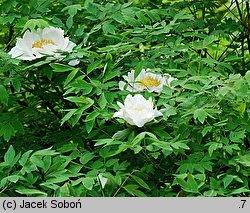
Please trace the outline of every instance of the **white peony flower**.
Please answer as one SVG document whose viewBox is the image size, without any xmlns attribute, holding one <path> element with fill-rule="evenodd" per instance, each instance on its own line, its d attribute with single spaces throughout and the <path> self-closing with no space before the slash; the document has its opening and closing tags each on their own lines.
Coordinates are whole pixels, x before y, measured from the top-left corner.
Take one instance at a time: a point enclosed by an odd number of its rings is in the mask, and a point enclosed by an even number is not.
<svg viewBox="0 0 250 213">
<path fill-rule="evenodd" d="M 60 59 L 64 57 L 57 51 L 72 52 L 72 49 L 77 45 L 70 41 L 68 37 L 64 37 L 64 32 L 62 29 L 53 27 L 46 27 L 48 28 L 33 30 L 28 30 L 24 33 L 23 38 L 17 38 L 16 46 L 12 48 L 9 54 L 12 55 L 12 58 L 18 58 L 24 60 L 32 60 L 43 57 L 45 55 L 53 56 L 48 59 Z"/>
<path fill-rule="evenodd" d="M 134 77 L 135 70 L 130 71 L 127 76 L 123 76 L 123 77 L 126 82 L 122 81 L 119 82 L 119 86 L 120 90 L 124 90 L 125 89 L 131 92 L 141 92 L 147 90 L 150 92 L 155 92 L 159 93 L 162 92 L 163 86 L 165 85 L 171 88 L 170 84 L 173 80 L 177 80 L 178 79 L 171 77 L 168 73 L 168 76 L 166 77 L 159 74 L 155 74 L 151 72 L 150 71 L 149 69 L 145 70 L 146 69 L 142 69 L 141 73 L 135 78 Z"/>
<path fill-rule="evenodd" d="M 140 94 L 136 94 L 134 97 L 130 94 L 125 98 L 124 105 L 119 102 L 117 102 L 117 103 L 121 109 L 118 112 L 114 113 L 113 117 L 117 117 L 125 119 L 129 124 L 139 126 L 137 127 L 141 127 L 146 123 L 152 121 L 155 117 L 162 116 L 162 113 L 155 108 L 154 110 L 153 107 L 153 102 L 151 97 L 147 100 Z"/>
</svg>

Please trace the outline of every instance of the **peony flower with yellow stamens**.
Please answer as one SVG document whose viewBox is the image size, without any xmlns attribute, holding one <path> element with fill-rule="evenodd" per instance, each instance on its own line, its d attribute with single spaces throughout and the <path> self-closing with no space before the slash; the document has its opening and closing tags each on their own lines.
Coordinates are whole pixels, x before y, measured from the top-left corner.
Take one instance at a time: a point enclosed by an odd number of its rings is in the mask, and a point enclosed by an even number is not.
<svg viewBox="0 0 250 213">
<path fill-rule="evenodd" d="M 129 72 L 127 76 L 123 76 L 123 77 L 126 82 L 122 81 L 119 82 L 119 86 L 120 90 L 124 90 L 125 89 L 131 92 L 141 92 L 147 90 L 150 92 L 154 92 L 158 93 L 162 92 L 163 86 L 165 85 L 171 88 L 172 88 L 170 84 L 173 80 L 177 80 L 177 79 L 172 77 L 169 75 L 166 77 L 159 74 L 156 74 L 152 73 L 148 68 L 147 70 L 143 69 L 142 70 L 136 78 L 134 78 L 134 75 L 135 71 L 133 70 Z"/>
<path fill-rule="evenodd" d="M 70 41 L 68 37 L 64 37 L 64 32 L 62 29 L 54 27 L 46 27 L 48 28 L 33 30 L 28 30 L 24 33 L 23 38 L 17 38 L 16 46 L 12 48 L 9 54 L 13 57 L 11 58 L 16 58 L 24 60 L 33 60 L 45 56 L 50 56 L 49 59 L 60 59 L 64 57 L 58 52 L 60 51 L 67 52 L 71 52 L 76 45 L 76 44 Z"/>
<path fill-rule="evenodd" d="M 113 117 L 123 118 L 125 120 L 130 124 L 133 125 L 140 127 L 144 126 L 145 123 L 152 121 L 155 117 L 162 116 L 163 114 L 155 108 L 154 110 L 153 106 L 153 102 L 151 96 L 147 101 L 141 94 L 137 94 L 133 96 L 129 94 L 128 94 L 126 98 L 125 99 L 124 104 L 117 102 L 117 103 L 120 108 L 119 112 L 115 112 Z"/>
</svg>

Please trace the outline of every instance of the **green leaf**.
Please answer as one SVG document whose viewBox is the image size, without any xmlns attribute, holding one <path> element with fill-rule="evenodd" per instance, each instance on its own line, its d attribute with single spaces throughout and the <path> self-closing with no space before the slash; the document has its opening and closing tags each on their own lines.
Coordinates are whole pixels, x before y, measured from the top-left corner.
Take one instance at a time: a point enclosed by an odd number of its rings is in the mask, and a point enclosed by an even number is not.
<svg viewBox="0 0 250 213">
<path fill-rule="evenodd" d="M 41 195 L 46 197 L 48 194 L 39 190 L 35 189 L 18 189 L 14 191 L 18 192 L 16 193 L 27 195 Z"/>
<path fill-rule="evenodd" d="M 215 38 L 213 35 L 210 36 L 205 37 L 204 41 L 203 39 L 203 46 L 204 48 L 208 46 L 209 44 L 214 43 L 212 42 L 216 39 Z"/>
<path fill-rule="evenodd" d="M 15 151 L 12 145 L 10 145 L 9 149 L 7 151 L 4 156 L 4 161 L 10 165 L 11 167 L 12 165 L 12 164 L 15 158 Z"/>
<path fill-rule="evenodd" d="M 73 23 L 73 17 L 71 16 L 69 16 L 66 21 L 66 25 L 68 28 L 69 29 L 72 27 Z"/>
<path fill-rule="evenodd" d="M 43 169 L 45 168 L 44 163 L 41 158 L 40 156 L 36 156 L 32 155 L 30 158 L 30 162 L 34 165 Z"/>
<path fill-rule="evenodd" d="M 86 122 L 91 120 L 95 120 L 96 118 L 99 114 L 99 112 L 94 111 L 92 112 L 88 115 L 87 116 L 85 120 Z"/>
<path fill-rule="evenodd" d="M 51 165 L 52 161 L 52 160 L 51 156 L 47 156 L 49 155 L 45 156 L 43 159 L 44 165 L 44 172 L 46 173 L 49 169 Z"/>
<path fill-rule="evenodd" d="M 118 12 L 114 12 L 116 13 L 113 13 L 111 17 L 116 21 L 119 23 L 123 23 L 124 22 L 124 18 L 122 14 L 123 13 Z"/>
<path fill-rule="evenodd" d="M 144 64 L 144 60 L 141 60 L 136 66 L 136 67 L 134 75 L 134 79 L 137 79 L 135 78 L 139 75 L 143 68 Z"/>
<path fill-rule="evenodd" d="M 216 197 L 217 196 L 217 192 L 214 190 L 209 190 L 204 192 L 204 196 L 209 197 Z"/>
<path fill-rule="evenodd" d="M 107 103 L 106 96 L 105 98 L 105 93 L 102 93 L 98 101 L 98 103 L 101 109 L 104 109 L 106 107 Z"/>
<path fill-rule="evenodd" d="M 78 89 L 82 90 L 82 94 L 85 95 L 89 94 L 92 91 L 93 87 L 91 84 L 82 79 L 77 79 L 75 80 L 68 85 L 68 86 Z"/>
<path fill-rule="evenodd" d="M 15 89 L 15 91 L 20 92 L 21 82 L 18 78 L 14 78 L 10 80 L 12 81 L 11 82 L 13 86 Z M 1 95 L 1 90 L 0 93 Z"/>
<path fill-rule="evenodd" d="M 72 126 L 75 126 L 82 116 L 84 110 L 80 109 L 79 108 L 72 119 Z M 87 105 L 86 106 L 87 108 Z"/>
<path fill-rule="evenodd" d="M 13 183 L 15 183 L 22 177 L 18 175 L 11 175 L 7 177 L 7 180 Z"/>
<path fill-rule="evenodd" d="M 50 63 L 50 61 L 44 60 L 45 61 L 40 61 L 36 63 L 34 63 L 28 66 L 24 66 L 26 67 L 22 69 L 24 70 L 29 70 L 34 67 L 41 67 L 43 65 Z"/>
<path fill-rule="evenodd" d="M 231 175 L 226 175 L 223 179 L 224 188 L 227 188 L 229 184 L 233 181 L 235 176 Z"/>
<path fill-rule="evenodd" d="M 37 26 L 37 28 L 42 28 L 42 29 L 46 27 L 49 27 L 50 26 L 48 22 L 42 19 L 31 19 L 27 21 L 23 28 L 22 33 L 28 29 L 29 28 L 30 30 L 34 30 Z"/>
<path fill-rule="evenodd" d="M 13 127 L 10 123 L 5 123 L 5 125 L 4 123 L 0 129 L 0 136 L 3 135 L 4 139 L 8 142 L 10 140 L 11 136 L 14 136 L 15 135 L 15 131 Z"/>
<path fill-rule="evenodd" d="M 117 151 L 111 155 L 109 156 L 114 156 L 120 154 L 120 153 L 125 151 L 129 148 L 131 148 L 131 146 L 127 144 L 123 143 L 121 144 L 120 144 Z"/>
<path fill-rule="evenodd" d="M 171 143 L 171 146 L 176 149 L 179 149 L 180 148 L 189 150 L 190 149 L 185 143 L 179 142 L 173 142 L 175 143 Z"/>
<path fill-rule="evenodd" d="M 146 189 L 150 190 L 150 188 L 141 178 L 134 175 L 131 175 L 132 178 L 142 187 Z"/>
<path fill-rule="evenodd" d="M 71 195 L 70 190 L 71 186 L 72 185 L 66 182 L 61 188 L 60 186 L 60 197 L 70 197 Z"/>
<path fill-rule="evenodd" d="M 156 141 L 157 139 L 157 137 L 153 134 L 149 132 L 143 132 L 139 134 L 135 137 L 131 143 L 133 146 L 140 145 L 141 142 L 145 137 L 147 135 L 151 138 L 155 139 Z"/>
<path fill-rule="evenodd" d="M 249 192 L 250 190 L 249 189 L 245 187 L 240 187 L 242 188 L 238 188 L 234 190 L 230 193 L 232 195 L 237 194 L 241 195 L 240 194 Z"/>
<path fill-rule="evenodd" d="M 250 153 L 247 153 L 247 154 L 240 156 L 236 159 L 236 163 L 237 162 L 243 165 L 243 166 L 250 167 Z"/>
<path fill-rule="evenodd" d="M 54 72 L 64 72 L 73 70 L 76 68 L 67 65 L 56 63 L 51 63 L 50 65 L 53 69 Z"/>
<path fill-rule="evenodd" d="M 194 111 L 194 118 L 197 119 L 197 117 L 199 121 L 203 124 L 208 115 L 208 114 L 205 110 L 201 108 L 202 109 L 198 109 Z"/>
<path fill-rule="evenodd" d="M 8 104 L 8 93 L 6 89 L 3 85 L 0 85 L 0 102 L 5 105 L 7 106 Z"/>
<path fill-rule="evenodd" d="M 233 108 L 233 109 L 239 112 L 242 117 L 243 117 L 246 110 L 246 103 L 240 103 L 236 105 L 238 106 Z"/>
<path fill-rule="evenodd" d="M 111 70 L 108 72 L 106 72 L 104 77 L 103 80 L 105 82 L 119 75 L 121 70 L 120 66 L 119 68 L 113 69 L 115 70 Z"/>
<path fill-rule="evenodd" d="M 74 115 L 77 110 L 78 109 L 70 109 L 72 110 L 68 110 L 70 111 L 63 117 L 61 121 L 61 125 L 62 125 L 67 121 Z"/>
<path fill-rule="evenodd" d="M 164 117 L 168 117 L 167 118 L 173 115 L 176 115 L 177 113 L 176 109 L 174 107 L 168 106 L 168 107 L 166 111 L 165 113 L 164 111 Z"/>
<path fill-rule="evenodd" d="M 87 74 L 91 73 L 93 70 L 94 70 L 101 64 L 102 60 L 101 59 L 96 61 L 95 61 L 90 64 L 87 68 Z"/>
<path fill-rule="evenodd" d="M 17 117 L 13 117 L 11 121 L 11 124 L 15 130 L 17 130 L 19 133 L 24 134 L 24 129 L 22 124 L 18 118 Z"/>
<path fill-rule="evenodd" d="M 196 84 L 190 84 L 192 83 L 183 85 L 183 88 L 196 91 L 200 92 L 202 89 L 202 87 L 200 85 Z"/>
<path fill-rule="evenodd" d="M 85 123 L 85 125 L 87 133 L 90 133 L 94 126 L 95 122 L 94 118 L 93 120 L 90 120 Z"/>
<path fill-rule="evenodd" d="M 78 145 L 73 143 L 69 143 L 67 144 L 66 144 L 57 149 L 60 153 L 63 153 L 71 151 L 76 150 Z"/>
<path fill-rule="evenodd" d="M 181 12 L 177 13 L 174 17 L 174 22 L 179 19 L 191 19 L 194 17 L 191 15 L 184 15 L 186 14 L 186 10 L 182 10 Z"/>
<path fill-rule="evenodd" d="M 94 141 L 96 141 L 95 146 L 97 146 L 104 145 L 104 144 L 108 145 L 114 142 L 116 140 L 112 139 L 108 139 L 110 138 L 106 139 L 98 139 Z"/>
<path fill-rule="evenodd" d="M 108 20 L 104 22 L 102 28 L 104 33 L 107 34 L 115 34 L 116 29 L 117 30 L 115 26 L 112 24 L 111 25 L 112 21 L 113 20 Z"/>
<path fill-rule="evenodd" d="M 171 144 L 165 141 L 155 140 L 157 141 L 152 144 L 153 145 L 164 150 L 168 150 L 170 152 L 174 151 L 173 150 L 170 145 Z M 150 152 L 151 147 L 152 149 L 151 145 L 151 144 L 147 146 L 147 148 Z"/>
<path fill-rule="evenodd" d="M 208 152 L 210 156 L 211 157 L 214 151 L 217 150 L 218 146 L 219 148 L 219 144 L 216 142 L 211 142 L 211 144 L 208 149 Z"/>
<path fill-rule="evenodd" d="M 125 37 L 130 34 L 134 32 L 133 31 L 131 28 L 130 30 L 128 30 L 124 32 L 123 31 L 120 35 L 123 37 Z"/>
<path fill-rule="evenodd" d="M 80 97 L 74 96 L 70 96 L 63 99 L 76 103 L 86 103 L 86 97 L 82 96 Z M 78 109 L 72 109 L 69 111 L 73 111 Z"/>
<path fill-rule="evenodd" d="M 94 183 L 95 183 L 94 179 L 89 177 L 86 177 L 82 179 L 82 183 L 84 187 L 88 190 L 92 190 L 93 188 Z"/>
<path fill-rule="evenodd" d="M 96 117 L 100 114 L 99 113 L 95 111 L 93 111 L 93 112 L 86 116 L 85 121 L 86 123 L 85 124 L 87 132 L 89 133 L 92 129 L 94 125 Z"/>
<path fill-rule="evenodd" d="M 202 134 L 203 138 L 209 131 L 210 133 L 213 128 L 212 126 L 208 126 L 204 128 L 203 127 Z"/>
<path fill-rule="evenodd" d="M 115 133 L 112 137 L 113 139 L 118 140 L 124 140 L 126 138 L 130 135 L 132 130 L 129 128 L 127 129 L 121 130 Z"/>
<path fill-rule="evenodd" d="M 231 155 L 233 154 L 234 150 L 238 150 L 238 151 L 242 149 L 237 145 L 239 144 L 230 144 L 232 145 L 223 146 L 223 149 Z"/>
<path fill-rule="evenodd" d="M 199 191 L 198 185 L 194 179 L 194 176 L 190 174 L 188 174 L 187 177 L 188 177 L 186 182 L 184 179 L 183 179 L 179 177 L 177 177 L 177 180 L 178 182 L 181 186 L 184 191 L 194 193 L 198 193 Z"/>
<path fill-rule="evenodd" d="M 150 19 L 149 19 L 144 15 L 142 11 L 139 11 L 135 13 L 135 14 L 142 24 L 143 23 L 145 25 L 149 23 L 150 23 Z"/>
<path fill-rule="evenodd" d="M 30 151 L 26 151 L 19 160 L 20 165 L 23 166 L 25 165 L 30 155 L 33 150 L 28 150 Z"/>
<path fill-rule="evenodd" d="M 127 192 L 133 196 L 144 197 L 146 196 L 144 193 L 138 190 L 138 185 L 133 184 L 129 184 L 123 187 Z"/>
<path fill-rule="evenodd" d="M 63 12 L 67 11 L 69 15 L 73 17 L 74 16 L 76 15 L 78 10 L 79 10 L 79 11 L 83 9 L 81 5 L 79 4 L 75 4 L 73 5 L 67 6 L 62 9 L 62 13 Z"/>
<path fill-rule="evenodd" d="M 61 176 L 53 178 L 52 178 L 45 180 L 47 181 L 41 184 L 42 185 L 46 185 L 50 184 L 61 183 L 66 181 L 70 178 L 62 176 Z"/>
<path fill-rule="evenodd" d="M 247 71 L 245 75 L 246 80 L 249 85 L 250 83 L 250 71 Z"/>
<path fill-rule="evenodd" d="M 32 156 L 47 156 L 45 155 L 53 156 L 58 154 L 59 153 L 54 150 L 50 150 L 53 148 L 51 147 L 46 149 L 40 150 L 39 150 L 33 153 Z"/>
<path fill-rule="evenodd" d="M 73 69 L 67 77 L 65 81 L 64 86 L 65 87 L 71 82 L 77 73 L 78 73 L 79 69 L 74 69 L 74 71 Z"/>
<path fill-rule="evenodd" d="M 130 184 L 128 185 L 127 185 L 123 187 L 127 192 L 133 196 L 135 195 L 134 192 L 134 190 L 138 189 L 138 185 L 134 184 Z"/>
<path fill-rule="evenodd" d="M 87 152 L 83 154 L 80 158 L 80 163 L 82 163 L 84 165 L 94 158 L 95 157 L 93 153 L 89 152 Z"/>
<path fill-rule="evenodd" d="M 236 132 L 231 131 L 229 137 L 232 142 L 241 142 L 245 137 L 245 128 L 244 130 Z"/>
</svg>

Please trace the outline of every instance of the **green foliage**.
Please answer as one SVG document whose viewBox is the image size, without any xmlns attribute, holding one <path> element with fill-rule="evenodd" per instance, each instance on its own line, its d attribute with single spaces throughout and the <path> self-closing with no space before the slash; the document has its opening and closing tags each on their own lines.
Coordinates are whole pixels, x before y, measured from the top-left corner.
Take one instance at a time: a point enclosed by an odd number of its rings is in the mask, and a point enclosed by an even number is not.
<svg viewBox="0 0 250 213">
<path fill-rule="evenodd" d="M 159 0 L 155 1 L 93 0 L 77 1 L 26 1 L 7 0 L 1 1 L 0 34 L 0 150 L 0 196 L 7 196 L 137 196 L 249 196 L 250 138 L 250 69 L 249 56 L 250 44 L 247 18 L 239 16 L 247 15 L 246 4 L 242 2 L 239 9 L 228 1 L 217 1 L 199 0 L 177 1 Z M 162 93 L 157 94 L 146 91 L 139 93 L 147 98 L 152 97 L 154 103 L 163 115 L 139 128 L 128 124 L 122 119 L 113 118 L 114 113 L 118 110 L 117 101 L 122 103 L 129 92 L 119 90 L 119 83 L 128 72 L 135 69 L 135 78 L 143 68 L 149 68 L 158 74 L 170 74 L 179 80 L 173 81 L 173 88 L 164 87 Z M 45 57 L 30 61 L 23 61 L 11 58 L 8 53 L 18 39 L 28 29 L 44 28 L 48 26 L 55 26 L 63 29 L 71 41 L 77 44 L 72 53 L 62 53 L 65 57 L 55 61 L 46 60 Z M 73 67 L 69 62 L 76 59 L 80 63 Z"/>
</svg>

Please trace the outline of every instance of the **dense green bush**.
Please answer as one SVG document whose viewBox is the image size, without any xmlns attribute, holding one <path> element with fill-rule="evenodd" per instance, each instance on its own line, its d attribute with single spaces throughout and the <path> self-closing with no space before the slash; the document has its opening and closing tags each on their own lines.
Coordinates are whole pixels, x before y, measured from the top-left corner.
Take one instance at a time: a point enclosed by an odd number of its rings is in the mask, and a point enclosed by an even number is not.
<svg viewBox="0 0 250 213">
<path fill-rule="evenodd" d="M 249 196 L 250 156 L 249 148 L 250 126 L 250 74 L 249 53 L 250 47 L 248 15 L 249 11 L 247 2 L 221 0 L 177 1 L 135 1 L 87 0 L 83 1 L 9 0 L 0 0 L 0 67 L 0 196 L 7 196 L 245 196 Z M 62 29 L 76 45 L 71 53 L 63 52 L 59 60 L 47 60 L 46 56 L 29 61 L 11 57 L 10 51 L 27 30 L 43 29 L 51 25 Z M 141 94 L 148 100 L 152 98 L 154 106 L 163 114 L 140 127 L 128 124 L 124 119 L 112 116 L 120 109 L 116 101 L 123 103 L 128 94 Z M 171 86 L 164 86 L 161 93 L 143 91 L 134 93 L 119 89 L 119 82 L 124 80 L 123 76 L 134 69 L 137 76 L 146 67 L 158 75 L 169 74 L 178 80 L 171 81 Z M 74 59 L 80 63 L 74 66 L 68 64 Z"/>
</svg>

